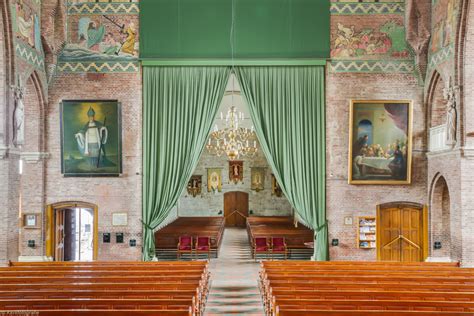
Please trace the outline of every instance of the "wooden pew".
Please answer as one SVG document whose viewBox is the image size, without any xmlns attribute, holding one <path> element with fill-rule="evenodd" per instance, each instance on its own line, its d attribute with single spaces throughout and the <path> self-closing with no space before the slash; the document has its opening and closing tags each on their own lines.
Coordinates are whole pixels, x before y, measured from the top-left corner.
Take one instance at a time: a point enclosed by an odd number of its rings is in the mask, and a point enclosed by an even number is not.
<svg viewBox="0 0 474 316">
<path fill-rule="evenodd" d="M 345 311 L 339 310 L 335 311 L 325 310 L 299 310 L 291 308 L 290 309 L 277 307 L 276 315 L 281 316 L 304 316 L 308 315 L 315 316 L 467 316 L 473 314 L 470 312 L 432 311 L 379 311 L 381 310 L 373 311 L 368 310 L 360 311 Z"/>
<path fill-rule="evenodd" d="M 208 290 L 209 273 L 208 268 L 208 262 L 163 263 L 111 262 L 100 263 L 96 262 L 79 263 L 75 262 L 61 262 L 21 263 L 11 262 L 9 268 L 0 268 L 0 312 L 9 311 L 31 311 L 42 310 L 41 315 L 77 314 L 86 315 L 97 314 L 97 310 L 127 310 L 131 312 L 126 315 L 132 315 L 136 312 L 146 312 L 142 315 L 156 314 L 163 315 L 200 315 L 203 310 Z"/>
<path fill-rule="evenodd" d="M 323 315 L 330 310 L 332 315 L 356 315 L 358 309 L 362 314 L 369 311 L 378 312 L 383 315 L 391 311 L 407 313 L 411 310 L 414 314 L 420 311 L 435 313 L 470 313 L 474 316 L 474 269 L 460 269 L 456 263 L 402 263 L 380 262 L 371 263 L 363 262 L 310 262 L 298 261 L 288 262 L 275 261 L 261 263 L 260 286 L 267 315 Z"/>
</svg>

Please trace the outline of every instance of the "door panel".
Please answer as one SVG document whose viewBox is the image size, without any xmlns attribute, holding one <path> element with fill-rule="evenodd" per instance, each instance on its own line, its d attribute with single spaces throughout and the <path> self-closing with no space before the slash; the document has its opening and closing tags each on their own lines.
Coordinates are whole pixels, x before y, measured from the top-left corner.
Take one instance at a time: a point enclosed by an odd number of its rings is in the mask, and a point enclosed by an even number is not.
<svg viewBox="0 0 474 316">
<path fill-rule="evenodd" d="M 426 208 L 421 205 L 417 205 L 413 203 L 397 203 L 390 203 L 390 204 L 378 206 L 377 215 L 377 244 L 378 252 L 377 254 L 378 260 L 386 261 L 418 262 L 424 260 L 426 246 L 425 237 L 426 224 L 424 220 L 425 216 Z"/>
<path fill-rule="evenodd" d="M 225 227 L 246 227 L 246 217 L 248 217 L 248 194 L 244 192 L 228 192 L 224 194 L 224 205 Z"/>
</svg>

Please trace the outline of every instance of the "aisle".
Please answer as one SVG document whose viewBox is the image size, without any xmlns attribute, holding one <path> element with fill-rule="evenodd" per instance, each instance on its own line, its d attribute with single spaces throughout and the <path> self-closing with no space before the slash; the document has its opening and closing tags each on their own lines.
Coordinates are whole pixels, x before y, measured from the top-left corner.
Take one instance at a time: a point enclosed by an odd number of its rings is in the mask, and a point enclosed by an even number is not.
<svg viewBox="0 0 474 316">
<path fill-rule="evenodd" d="M 212 283 L 208 300 L 206 306 L 205 315 L 264 315 L 263 308 L 257 283 L 259 267 L 259 263 L 254 261 L 251 257 L 251 251 L 246 230 L 242 228 L 226 228 L 218 259 L 212 259 L 210 265 Z"/>
</svg>

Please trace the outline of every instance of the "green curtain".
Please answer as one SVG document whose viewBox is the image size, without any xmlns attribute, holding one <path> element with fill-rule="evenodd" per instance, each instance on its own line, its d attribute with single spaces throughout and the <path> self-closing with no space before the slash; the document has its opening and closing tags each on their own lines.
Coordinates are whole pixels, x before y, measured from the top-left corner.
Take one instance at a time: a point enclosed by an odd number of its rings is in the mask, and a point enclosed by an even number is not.
<svg viewBox="0 0 474 316">
<path fill-rule="evenodd" d="M 321 261 L 329 259 L 328 246 L 328 235 L 325 207 L 325 72 L 324 66 L 306 67 L 237 67 L 236 72 L 242 91 L 247 101 L 261 147 L 284 193 L 296 211 L 302 218 L 315 232 L 315 249 L 314 258 Z"/>
<path fill-rule="evenodd" d="M 198 162 L 223 96 L 230 71 L 229 67 L 143 67 L 143 181 L 142 186 L 143 250 L 143 260 L 147 261 L 155 257 L 155 247 L 154 230 L 167 216 L 178 200 Z"/>
</svg>

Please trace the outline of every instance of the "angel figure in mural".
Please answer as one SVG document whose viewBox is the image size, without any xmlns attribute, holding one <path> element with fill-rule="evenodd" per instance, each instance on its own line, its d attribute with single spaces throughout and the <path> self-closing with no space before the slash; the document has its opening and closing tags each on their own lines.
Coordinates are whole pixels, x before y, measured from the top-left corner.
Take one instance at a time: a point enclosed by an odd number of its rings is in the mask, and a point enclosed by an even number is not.
<svg viewBox="0 0 474 316">
<path fill-rule="evenodd" d="M 449 86 L 443 89 L 443 96 L 446 101 L 446 107 L 447 112 L 446 119 L 446 145 L 450 146 L 454 146 L 456 143 L 457 120 L 456 97 L 456 89 L 458 88 L 453 85 L 451 79 L 450 80 Z"/>
<path fill-rule="evenodd" d="M 131 22 L 127 28 L 123 30 L 123 33 L 127 34 L 127 36 L 121 48 L 121 52 L 133 55 L 135 54 L 135 49 L 136 33 L 135 26 L 133 22 Z"/>
<path fill-rule="evenodd" d="M 24 105 L 23 101 L 24 93 L 24 89 L 21 84 L 21 82 L 19 79 L 18 86 L 12 87 L 14 96 L 14 101 L 13 124 L 13 143 L 16 147 L 20 146 L 24 144 Z"/>
<path fill-rule="evenodd" d="M 88 122 L 84 126 L 75 136 L 80 152 L 83 156 L 87 157 L 91 166 L 99 167 L 101 161 L 105 161 L 106 157 L 105 144 L 107 143 L 108 131 L 105 125 L 106 121 L 105 118 L 103 123 L 102 123 L 95 120 L 95 113 L 94 109 L 90 107 L 87 113 L 88 118 Z"/>
<path fill-rule="evenodd" d="M 16 12 L 18 31 L 21 36 L 22 37 L 27 40 L 28 44 L 33 47 L 35 46 L 34 33 L 34 26 L 35 22 L 34 19 L 34 15 L 28 15 L 25 10 L 24 5 L 22 0 L 16 3 Z"/>
</svg>

